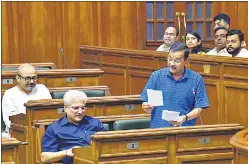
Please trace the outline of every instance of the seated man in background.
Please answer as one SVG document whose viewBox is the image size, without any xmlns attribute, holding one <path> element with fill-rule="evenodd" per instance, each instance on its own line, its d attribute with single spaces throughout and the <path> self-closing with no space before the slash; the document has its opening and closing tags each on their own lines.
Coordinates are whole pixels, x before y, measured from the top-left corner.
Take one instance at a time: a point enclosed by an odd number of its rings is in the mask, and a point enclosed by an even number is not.
<svg viewBox="0 0 248 164">
<path fill-rule="evenodd" d="M 156 51 L 169 52 L 171 46 L 177 41 L 178 41 L 179 37 L 179 32 L 177 28 L 173 26 L 168 26 L 165 30 L 163 38 L 164 44 L 163 44 L 159 47 L 158 47 Z"/>
<path fill-rule="evenodd" d="M 214 17 L 214 29 L 216 29 L 218 27 L 224 27 L 228 30 L 230 26 L 230 18 L 227 14 L 221 13 L 217 15 Z"/>
<path fill-rule="evenodd" d="M 26 107 L 23 105 L 30 100 L 47 99 L 52 99 L 52 98 L 49 91 L 45 85 L 41 84 L 37 84 L 38 77 L 37 76 L 37 72 L 35 68 L 30 64 L 25 63 L 25 64 L 20 65 L 17 70 L 16 81 L 17 79 L 18 84 L 15 86 L 5 91 L 4 96 L 3 94 L 2 104 L 3 120 L 6 126 L 6 132 L 9 133 L 9 130 L 11 122 L 10 123 L 9 116 L 11 116 L 16 115 L 21 113 L 26 114 Z"/>
<path fill-rule="evenodd" d="M 198 117 L 203 108 L 207 108 L 209 106 L 209 102 L 204 81 L 201 75 L 185 67 L 189 54 L 189 49 L 185 44 L 181 43 L 175 43 L 172 47 L 169 53 L 168 58 L 167 68 L 163 68 L 159 70 L 153 72 L 147 82 L 141 94 L 142 107 L 146 113 L 151 113 L 151 117 L 150 128 L 158 128 L 174 126 L 190 126 L 195 125 L 196 121 L 196 117 Z M 147 89 L 159 90 L 162 91 L 163 101 L 163 106 L 159 106 L 155 107 L 148 103 Z M 162 116 L 163 110 L 181 112 L 178 120 L 169 122 L 163 119 L 162 120 Z"/>
<path fill-rule="evenodd" d="M 221 55 L 221 53 L 224 57 L 225 53 L 228 57 L 228 53 L 226 49 L 226 35 L 228 31 L 225 27 L 217 27 L 216 29 L 215 27 L 214 38 L 215 48 L 211 50 L 206 54 L 209 55 Z"/>
<path fill-rule="evenodd" d="M 244 43 L 244 34 L 239 30 L 231 30 L 230 32 L 229 30 L 226 36 L 227 40 L 226 41 L 226 47 L 227 51 L 229 54 L 229 56 L 236 57 L 241 57 L 248 58 L 248 50 L 246 48 L 242 48 L 242 46 Z M 222 55 L 225 56 L 227 55 Z"/>
<path fill-rule="evenodd" d="M 73 158 L 74 154 L 72 152 L 72 148 L 75 147 L 85 146 L 89 146 L 91 140 L 90 136 L 99 131 L 106 131 L 101 123 L 98 119 L 85 115 L 87 98 L 86 94 L 82 91 L 74 90 L 66 92 L 63 98 L 64 100 L 64 105 L 66 116 L 63 117 L 49 125 L 43 137 L 42 142 L 42 149 L 41 158 L 42 162 L 47 163 L 56 162 L 60 162 L 68 164 L 73 164 Z"/>
</svg>

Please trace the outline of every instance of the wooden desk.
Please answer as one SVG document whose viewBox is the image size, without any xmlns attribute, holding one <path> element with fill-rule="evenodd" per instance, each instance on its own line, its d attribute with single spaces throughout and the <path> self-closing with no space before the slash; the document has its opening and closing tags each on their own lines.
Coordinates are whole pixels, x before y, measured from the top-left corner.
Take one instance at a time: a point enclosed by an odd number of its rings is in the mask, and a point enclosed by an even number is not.
<svg viewBox="0 0 248 164">
<path fill-rule="evenodd" d="M 63 100 L 57 99 L 52 100 L 36 100 L 30 101 L 25 104 L 26 108 L 26 115 L 22 114 L 16 115 L 10 117 L 11 122 L 11 129 L 10 131 L 12 136 L 23 142 L 27 142 L 29 144 L 22 147 L 25 147 L 21 150 L 26 153 L 26 160 L 22 161 L 30 164 L 35 163 L 40 160 L 41 144 L 41 139 L 45 131 L 44 126 L 61 117 L 64 116 L 63 109 L 64 105 Z M 146 113 L 145 115 L 141 105 L 141 101 L 138 95 L 130 95 L 126 96 L 117 96 L 95 97 L 89 98 L 87 104 L 87 115 L 92 116 L 98 117 L 104 122 L 113 121 L 117 119 L 143 118 L 150 117 Z M 123 118 L 119 115 L 127 115 Z M 111 117 L 104 117 L 106 116 L 113 116 Z"/>
<path fill-rule="evenodd" d="M 16 140 L 18 139 L 12 138 L 2 138 L 1 144 L 2 148 L 1 147 L 2 153 L 2 163 L 6 163 L 7 164 L 7 163 L 20 164 L 18 158 L 19 154 L 17 153 L 20 153 L 18 149 L 19 145 L 21 145 L 21 141 Z"/>
<path fill-rule="evenodd" d="M 34 66 L 37 70 L 42 69 L 55 69 L 58 67 L 53 63 L 28 63 Z M 17 69 L 21 64 L 25 64 L 23 63 L 18 63 L 14 64 L 2 64 L 2 70 L 17 70 Z"/>
<path fill-rule="evenodd" d="M 236 113 L 247 113 L 248 99 L 248 58 L 237 58 L 217 56 L 207 55 L 190 55 L 186 67 L 202 75 L 204 79 L 210 103 L 210 107 L 202 112 L 203 124 L 215 124 L 238 123 L 248 128 L 248 115 L 238 114 Z M 103 84 L 109 86 L 112 90 L 112 95 L 140 94 L 146 83 L 151 73 L 156 70 L 162 68 L 167 67 L 167 59 L 168 53 L 162 52 L 114 48 L 91 46 L 83 45 L 79 48 L 82 55 L 82 68 L 99 68 L 104 71 L 103 80 Z M 199 118 L 196 124 L 200 124 Z"/>
<path fill-rule="evenodd" d="M 53 87 L 65 87 L 86 86 L 94 86 L 101 85 L 102 83 L 102 77 L 103 71 L 99 69 L 54 69 L 50 70 L 38 70 L 37 73 L 39 78 L 38 81 L 39 84 L 43 84 L 47 86 L 48 88 Z M 2 89 L 8 89 L 16 85 L 17 83 L 15 78 L 16 76 L 16 71 L 3 71 L 2 74 Z"/>
<path fill-rule="evenodd" d="M 161 164 L 193 164 L 197 163 L 212 164 L 230 164 L 233 157 L 232 147 L 229 142 L 231 136 L 244 128 L 238 124 L 224 124 L 220 125 L 209 125 L 201 126 L 183 127 L 136 130 L 116 131 L 108 132 L 98 132 L 91 136 L 92 140 L 91 147 L 73 148 L 74 156 L 74 164 L 90 163 L 93 164 L 135 164 L 139 163 L 152 164 L 156 163 Z"/>
<path fill-rule="evenodd" d="M 231 138 L 230 142 L 233 147 L 234 155 L 234 164 L 248 164 L 248 128 L 237 133 Z"/>
</svg>

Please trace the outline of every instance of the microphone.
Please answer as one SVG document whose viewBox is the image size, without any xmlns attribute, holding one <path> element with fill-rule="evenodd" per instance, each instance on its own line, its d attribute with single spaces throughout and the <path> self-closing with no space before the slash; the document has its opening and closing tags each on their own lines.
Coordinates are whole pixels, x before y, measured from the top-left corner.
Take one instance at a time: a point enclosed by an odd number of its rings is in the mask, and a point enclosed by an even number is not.
<svg viewBox="0 0 248 164">
<path fill-rule="evenodd" d="M 66 58 L 64 54 L 64 49 L 61 47 L 60 49 L 61 53 L 64 58 L 67 68 L 68 70 L 69 68 L 69 66 Z"/>
</svg>

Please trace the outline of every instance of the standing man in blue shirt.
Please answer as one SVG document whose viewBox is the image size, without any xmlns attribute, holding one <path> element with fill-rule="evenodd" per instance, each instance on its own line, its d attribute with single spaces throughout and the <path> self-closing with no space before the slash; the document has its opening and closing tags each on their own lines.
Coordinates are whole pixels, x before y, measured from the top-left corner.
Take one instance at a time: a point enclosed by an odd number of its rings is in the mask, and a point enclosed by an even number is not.
<svg viewBox="0 0 248 164">
<path fill-rule="evenodd" d="M 209 107 L 209 102 L 206 90 L 204 81 L 201 75 L 193 71 L 186 68 L 185 67 L 189 54 L 189 49 L 185 44 L 181 43 L 175 43 L 171 48 L 168 57 L 168 67 L 155 71 L 151 75 L 141 94 L 141 99 L 143 100 L 142 107 L 144 111 L 151 114 L 151 119 L 150 128 L 157 128 L 175 126 L 190 126 L 195 125 L 196 121 L 196 117 L 199 116 L 203 108 Z M 163 106 L 159 106 L 155 107 L 148 103 L 147 89 L 159 90 L 162 91 L 163 99 Z M 180 112 L 180 116 L 178 121 L 167 121 L 162 119 L 163 110 L 175 111 Z"/>
<path fill-rule="evenodd" d="M 66 116 L 65 116 L 49 125 L 43 137 L 42 144 L 42 149 L 41 158 L 42 162 L 47 163 L 56 162 L 60 162 L 68 164 L 73 164 L 73 158 L 74 154 L 72 152 L 72 148 L 74 147 L 89 146 L 91 140 L 90 136 L 99 131 L 106 131 L 101 123 L 98 119 L 85 115 L 86 109 L 87 96 L 84 92 L 76 90 L 70 90 L 63 97 L 64 101 L 64 105 Z"/>
</svg>

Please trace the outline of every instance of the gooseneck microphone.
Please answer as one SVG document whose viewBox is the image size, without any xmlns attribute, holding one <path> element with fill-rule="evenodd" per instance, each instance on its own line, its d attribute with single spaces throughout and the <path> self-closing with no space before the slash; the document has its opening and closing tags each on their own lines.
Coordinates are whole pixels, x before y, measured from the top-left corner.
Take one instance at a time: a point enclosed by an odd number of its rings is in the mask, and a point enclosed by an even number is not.
<svg viewBox="0 0 248 164">
<path fill-rule="evenodd" d="M 64 54 L 64 49 L 61 47 L 60 49 L 61 53 L 64 58 L 67 68 L 68 70 L 69 68 L 69 66 L 66 58 Z"/>
</svg>

